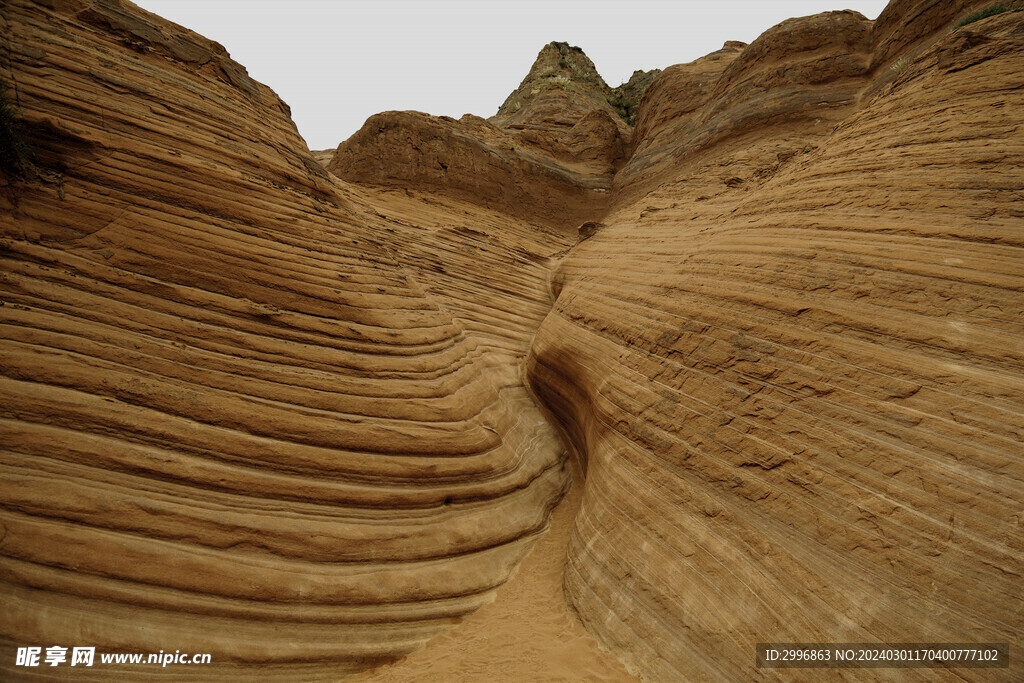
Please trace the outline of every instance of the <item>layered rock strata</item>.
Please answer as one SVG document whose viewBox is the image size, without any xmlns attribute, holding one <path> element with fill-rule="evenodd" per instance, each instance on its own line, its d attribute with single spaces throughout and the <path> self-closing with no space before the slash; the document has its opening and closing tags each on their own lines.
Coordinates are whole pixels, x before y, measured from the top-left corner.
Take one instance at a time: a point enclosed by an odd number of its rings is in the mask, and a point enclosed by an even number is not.
<svg viewBox="0 0 1024 683">
<path fill-rule="evenodd" d="M 109 651 L 212 651 L 217 675 L 312 677 L 364 668 L 405 655 L 491 598 L 531 545 L 567 484 L 562 445 L 531 400 L 534 391 L 587 474 L 565 564 L 564 591 L 585 627 L 647 680 L 742 680 L 768 675 L 754 668 L 754 644 L 764 641 L 1006 641 L 1020 648 L 1024 488 L 1024 231 L 1021 125 L 1024 15 L 1006 12 L 951 32 L 955 20 L 986 2 L 894 0 L 874 23 L 850 11 L 786 21 L 757 38 L 657 74 L 628 122 L 583 52 L 553 42 L 496 117 L 451 119 L 410 112 L 383 113 L 331 153 L 308 153 L 281 101 L 213 43 L 123 2 L 65 0 L 5 5 L 3 75 L 25 118 L 39 174 L 1 186 L 0 429 L 0 574 L 6 609 L 0 623 L 4 646 L 85 642 Z M 900 670 L 909 679 L 932 680 L 935 670 Z M 787 671 L 790 677 L 818 680 L 821 671 Z"/>
<path fill-rule="evenodd" d="M 606 206 L 612 172 L 606 165 L 590 164 L 572 168 L 555 162 L 549 155 L 524 145 L 506 131 L 479 117 L 467 115 L 458 120 L 413 112 L 386 112 L 370 117 L 361 129 L 338 147 L 327 166 L 332 173 L 347 181 L 390 187 L 410 187 L 437 192 L 499 211 L 504 214 L 564 229 L 571 228 Z M 601 118 L 566 130 L 579 136 L 582 147 L 588 146 L 589 129 L 596 128 L 601 132 Z"/>
<path fill-rule="evenodd" d="M 614 104 L 626 97 L 640 98 L 652 80 L 653 72 L 637 72 L 630 82 L 615 90 L 607 86 L 581 48 L 555 42 L 543 47 L 525 79 L 489 121 L 469 114 L 458 120 L 412 112 L 387 112 L 370 117 L 357 133 L 339 145 L 325 167 L 342 179 L 366 185 L 413 188 L 446 194 L 534 223 L 572 233 L 578 225 L 606 211 L 612 179 L 625 160 L 633 131 Z"/>
<path fill-rule="evenodd" d="M 652 87 L 638 114 L 637 151 L 617 178 L 621 200 L 596 234 L 569 253 L 557 275 L 561 293 L 533 343 L 529 374 L 539 396 L 558 417 L 587 463 L 587 489 L 571 543 L 565 579 L 566 593 L 588 627 L 649 680 L 745 680 L 756 676 L 753 654 L 756 642 L 1003 641 L 1020 648 L 1024 547 L 1020 511 L 1024 506 L 1024 211 L 1024 139 L 1019 134 L 1024 107 L 1022 15 L 1008 12 L 950 32 L 966 2 L 937 16 L 930 3 L 893 2 L 875 25 L 849 12 L 784 22 L 745 48 L 728 49 L 692 64 L 670 68 Z M 901 680 L 934 680 L 936 671 L 902 669 Z M 820 671 L 790 670 L 785 677 L 820 681 Z"/>
<path fill-rule="evenodd" d="M 568 484 L 561 444 L 524 389 L 520 370 L 532 333 L 549 306 L 544 250 L 565 249 L 537 230 L 470 205 L 421 201 L 388 217 L 313 161 L 281 101 L 210 41 L 123 2 L 74 2 L 5 4 L 3 78 L 22 113 L 38 176 L 5 180 L 0 227 L 0 358 L 0 499 L 3 677 L 15 676 L 13 646 L 93 645 L 101 652 L 210 652 L 214 662 L 204 675 L 344 673 L 404 655 L 489 600 L 526 552 Z M 416 237 L 495 234 L 489 245 L 494 275 L 476 274 L 477 293 L 500 292 L 482 303 L 450 290 L 443 301 L 415 277 L 438 263 L 458 267 L 452 250 L 419 257 Z M 143 671 L 122 667 L 103 674 L 133 678 Z M 403 252 L 394 251 L 395 231 L 402 232 Z"/>
</svg>

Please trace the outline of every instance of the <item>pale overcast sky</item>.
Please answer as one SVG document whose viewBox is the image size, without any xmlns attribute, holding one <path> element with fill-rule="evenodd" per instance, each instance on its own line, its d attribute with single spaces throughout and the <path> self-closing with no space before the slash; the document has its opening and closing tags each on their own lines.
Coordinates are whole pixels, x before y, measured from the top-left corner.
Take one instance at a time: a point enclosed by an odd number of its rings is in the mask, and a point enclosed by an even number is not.
<svg viewBox="0 0 1024 683">
<path fill-rule="evenodd" d="M 581 47 L 613 88 L 629 78 L 632 72 L 689 62 L 722 47 L 726 40 L 752 41 L 765 30 L 786 19 L 836 9 L 853 9 L 874 20 L 888 2 L 884 0 L 243 0 L 135 0 L 140 6 L 221 43 L 252 77 L 270 86 L 291 108 L 294 122 L 312 150 L 332 148 L 358 130 L 368 116 L 382 111 L 412 109 L 456 118 L 467 112 L 489 118 L 519 84 L 543 46 L 554 40 Z"/>
</svg>

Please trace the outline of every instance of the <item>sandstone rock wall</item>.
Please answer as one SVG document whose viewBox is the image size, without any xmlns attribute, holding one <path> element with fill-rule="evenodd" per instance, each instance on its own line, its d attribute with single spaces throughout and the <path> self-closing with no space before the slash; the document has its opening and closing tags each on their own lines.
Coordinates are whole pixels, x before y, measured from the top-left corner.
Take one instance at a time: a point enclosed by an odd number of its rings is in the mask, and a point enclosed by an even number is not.
<svg viewBox="0 0 1024 683">
<path fill-rule="evenodd" d="M 384 186 L 414 188 L 438 192 L 516 217 L 568 229 L 602 211 L 607 202 L 611 175 L 606 166 L 597 169 L 568 167 L 479 117 L 467 115 L 460 120 L 414 112 L 386 112 L 370 117 L 358 132 L 339 146 L 326 167 L 337 177 L 354 182 Z M 578 129 L 568 128 L 563 133 L 567 143 L 574 132 L 581 136 L 579 155 L 595 145 L 588 144 L 586 123 Z M 563 147 L 565 156 L 572 153 Z"/>
<path fill-rule="evenodd" d="M 590 74 L 584 56 L 544 48 L 533 76 L 569 80 L 534 92 L 529 75 L 515 107 L 490 120 L 384 112 L 330 154 L 308 152 L 282 102 L 211 41 L 116 0 L 16 0 L 3 6 L 0 73 L 24 114 L 37 175 L 0 184 L 0 592 L 0 672 L 14 677 L 12 646 L 89 643 L 107 651 L 148 652 L 156 648 L 214 653 L 213 676 L 292 678 L 340 674 L 398 658 L 490 599 L 517 566 L 568 484 L 559 429 L 587 475 L 565 565 L 565 594 L 586 627 L 648 681 L 755 679 L 754 644 L 761 641 L 1007 641 L 1020 650 L 1024 406 L 1024 144 L 1021 137 L 1024 14 L 1002 14 L 950 33 L 955 19 L 983 2 L 894 0 L 875 23 L 848 11 L 786 21 L 748 45 L 738 43 L 657 76 L 636 111 L 636 130 L 609 108 L 603 80 L 590 92 L 572 79 Z M 934 670 L 904 670 L 908 678 L 932 679 Z M 554 419 L 545 422 L 530 390 Z"/>
<path fill-rule="evenodd" d="M 923 47 L 929 45 L 949 31 L 951 25 L 974 9 L 978 9 L 993 4 L 969 0 L 891 0 L 875 21 L 873 32 L 873 67 L 889 64 L 903 55 L 913 55 Z"/>
<path fill-rule="evenodd" d="M 655 83 L 639 106 L 634 153 L 614 181 L 618 201 L 630 201 L 679 175 L 683 168 L 700 166 L 700 177 L 735 164 L 724 159 L 730 138 L 740 148 L 755 148 L 764 165 L 778 162 L 778 153 L 785 157 L 823 135 L 853 110 L 859 92 L 866 86 L 870 62 L 872 23 L 856 12 L 844 11 L 788 20 L 766 31 L 750 45 L 735 42 L 693 63 L 670 67 Z M 773 139 L 775 148 L 765 142 Z"/>
<path fill-rule="evenodd" d="M 414 112 L 387 112 L 370 117 L 357 134 L 340 144 L 326 166 L 336 176 L 354 183 L 418 189 L 448 195 L 516 218 L 573 234 L 577 226 L 606 212 L 613 177 L 625 161 L 633 130 L 611 104 L 614 95 L 581 49 L 562 43 L 551 43 L 542 49 L 526 78 L 499 109 L 498 114 L 487 120 L 468 114 L 457 120 Z M 643 93 L 649 78 L 639 71 L 622 92 Z"/>
<path fill-rule="evenodd" d="M 561 445 L 525 391 L 519 369 L 529 341 L 547 295 L 547 271 L 518 252 L 541 248 L 508 235 L 493 248 L 505 259 L 490 285 L 525 303 L 457 308 L 429 292 L 414 274 L 428 268 L 388 245 L 396 230 L 425 235 L 437 224 L 467 231 L 486 217 L 468 213 L 459 229 L 451 218 L 461 207 L 424 202 L 391 220 L 367 205 L 366 195 L 330 176 L 311 158 L 280 100 L 213 43 L 124 2 L 5 3 L 3 77 L 24 116 L 40 177 L 26 181 L 4 178 L 0 219 L 0 564 L 2 677 L 15 677 L 13 646 L 96 645 L 100 652 L 211 652 L 214 664 L 204 675 L 334 675 L 402 656 L 488 600 L 521 559 L 567 485 Z M 138 678 L 127 666 L 103 675 Z"/>
<path fill-rule="evenodd" d="M 587 489 L 571 543 L 565 581 L 567 594 L 587 626 L 649 680 L 745 680 L 755 677 L 753 649 L 761 641 L 1005 641 L 1020 647 L 1024 537 L 1021 531 L 1024 466 L 1024 293 L 1022 86 L 1022 15 L 1006 13 L 949 33 L 955 12 L 940 20 L 920 3 L 896 3 L 880 21 L 886 36 L 905 22 L 907 35 L 933 33 L 931 45 L 900 71 L 875 74 L 886 81 L 859 102 L 854 84 L 868 62 L 888 62 L 865 46 L 893 44 L 856 16 L 832 14 L 783 23 L 737 55 L 726 54 L 665 72 L 641 107 L 638 150 L 616 182 L 642 184 L 643 199 L 624 193 L 600 231 L 571 251 L 559 271 L 560 295 L 536 337 L 528 367 L 532 384 L 587 462 Z M 735 115 L 755 77 L 792 63 L 850 63 L 851 71 L 805 91 L 846 106 L 825 131 Z M 812 48 L 803 38 L 837 19 L 857 29 L 849 46 L 832 40 Z M 707 92 L 715 72 L 723 73 L 702 109 L 672 109 L 686 92 Z M 714 133 L 751 125 L 759 132 L 733 140 Z M 652 144 L 659 128 L 675 124 L 685 133 Z M 934 680 L 935 671 L 901 670 L 902 679 Z M 793 670 L 786 678 L 819 680 L 821 672 Z M 742 56 L 770 44 L 779 46 L 752 60 Z M 641 174 L 661 163 L 656 180 Z M 778 156 L 787 143 L 796 153 Z"/>
</svg>

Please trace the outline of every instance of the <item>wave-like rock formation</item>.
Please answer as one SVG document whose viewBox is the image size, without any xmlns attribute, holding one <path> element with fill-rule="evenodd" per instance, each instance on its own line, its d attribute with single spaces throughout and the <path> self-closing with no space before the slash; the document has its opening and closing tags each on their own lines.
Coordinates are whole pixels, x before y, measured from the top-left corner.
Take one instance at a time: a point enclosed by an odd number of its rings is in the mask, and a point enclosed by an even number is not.
<svg viewBox="0 0 1024 683">
<path fill-rule="evenodd" d="M 587 626 L 650 680 L 741 680 L 750 679 L 756 642 L 1003 641 L 1021 647 L 1024 483 L 1024 137 L 1020 135 L 1024 102 L 1024 14 L 1005 13 L 951 32 L 956 10 L 922 24 L 929 2 L 896 2 L 873 24 L 853 13 L 835 13 L 782 23 L 745 48 L 732 48 L 666 71 L 639 108 L 637 151 L 617 179 L 623 198 L 596 235 L 571 251 L 557 274 L 562 292 L 536 337 L 529 365 L 532 385 L 568 431 L 587 467 L 587 490 L 569 550 L 566 592 Z M 933 680 L 934 671 L 902 669 L 900 678 Z M 910 37 L 919 43 L 912 53 L 893 44 Z"/>
<path fill-rule="evenodd" d="M 565 559 L 564 592 L 583 625 L 634 672 L 651 681 L 753 679 L 756 642 L 1007 641 L 1017 651 L 1024 622 L 1024 266 L 1023 13 L 1008 12 L 950 30 L 978 1 L 894 0 L 875 22 L 848 10 L 789 20 L 757 38 L 610 89 L 579 49 L 552 42 L 493 119 L 383 112 L 332 152 L 309 153 L 282 102 L 215 43 L 120 0 L 11 0 L 0 15 L 0 72 L 34 156 L 0 184 L 0 589 L 0 672 L 14 678 L 14 646 L 93 645 L 106 652 L 212 652 L 212 675 L 315 677 L 364 669 L 405 656 L 491 599 L 526 554 L 569 484 L 566 449 L 585 469 L 585 487 Z M 120 667 L 102 674 L 132 678 L 143 670 Z M 930 679 L 935 671 L 903 669 L 908 678 Z"/>
<path fill-rule="evenodd" d="M 279 98 L 252 80 L 218 45 L 122 2 L 13 3 L 4 6 L 5 83 L 20 108 L 40 178 L 33 182 L 5 181 L 1 230 L 0 451 L 0 564 L 4 610 L 0 627 L 6 645 L 96 645 L 101 652 L 211 652 L 215 669 L 332 663 L 332 671 L 361 668 L 405 654 L 488 600 L 515 568 L 568 484 L 562 446 L 524 388 L 520 370 L 534 331 L 550 306 L 545 258 L 570 243 L 473 205 L 391 201 L 386 216 L 312 160 Z M 446 287 L 444 300 L 427 289 L 446 284 L 441 272 L 426 286 L 414 274 L 434 268 L 473 271 L 470 294 Z M 493 239 L 471 256 L 460 251 L 466 235 Z"/>
</svg>

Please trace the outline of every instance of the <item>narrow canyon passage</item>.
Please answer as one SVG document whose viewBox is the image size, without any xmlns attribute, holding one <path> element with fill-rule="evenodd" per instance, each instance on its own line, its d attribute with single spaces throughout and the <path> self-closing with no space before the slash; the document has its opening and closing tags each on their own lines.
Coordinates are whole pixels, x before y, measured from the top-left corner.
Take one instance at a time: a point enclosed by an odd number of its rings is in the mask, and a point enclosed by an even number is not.
<svg viewBox="0 0 1024 683">
<path fill-rule="evenodd" d="M 353 192 L 381 222 L 380 230 L 398 236 L 389 247 L 414 281 L 488 350 L 490 377 L 519 391 L 525 376 L 525 358 L 537 331 L 554 304 L 550 289 L 551 276 L 577 243 L 576 229 L 553 229 L 523 221 L 457 199 L 415 191 L 360 187 Z M 575 462 L 571 462 L 573 486 L 551 514 L 550 522 L 508 583 L 499 588 L 494 602 L 465 617 L 459 625 L 429 641 L 424 647 L 395 663 L 355 675 L 357 681 L 486 680 L 537 681 L 541 680 L 636 681 L 616 657 L 600 647 L 567 605 L 563 590 L 566 552 L 585 487 L 585 479 Z M 538 425 L 527 448 L 560 451 L 556 425 Z M 551 422 L 554 418 L 543 409 L 519 413 L 524 419 Z"/>
<path fill-rule="evenodd" d="M 358 675 L 350 680 L 363 681 L 481 680 L 494 679 L 524 681 L 550 680 L 601 681 L 637 681 L 614 656 L 601 648 L 596 640 L 567 609 L 562 588 L 567 548 L 575 519 L 583 498 L 584 480 L 578 469 L 574 467 L 572 487 L 551 515 L 550 528 L 542 534 L 511 580 L 498 590 L 495 602 L 479 609 L 454 628 L 430 641 L 425 648 L 394 664 Z"/>
<path fill-rule="evenodd" d="M 310 153 L 285 103 L 215 42 L 121 0 L 8 1 L 0 16 L 8 41 L 0 65 L 39 165 L 0 183 L 0 681 L 61 675 L 71 667 L 30 669 L 30 650 L 95 649 L 95 680 L 141 680 L 149 653 L 206 653 L 204 669 L 167 668 L 171 680 L 554 681 L 647 681 L 773 679 L 755 664 L 756 643 L 1003 643 L 1019 652 L 1024 624 L 1024 266 L 1023 14 L 1009 11 L 956 27 L 979 0 L 893 0 L 875 21 L 848 10 L 783 21 L 757 38 L 608 87 L 578 46 L 546 44 L 522 84 L 491 119 L 384 111 L 332 151 Z M 970 672 L 899 669 L 899 680 L 993 680 Z M 569 472 L 558 430 L 580 451 L 587 475 Z M 791 670 L 781 679 L 820 681 L 821 670 Z M 851 680 L 897 679 L 897 674 L 835 673 Z"/>
</svg>

